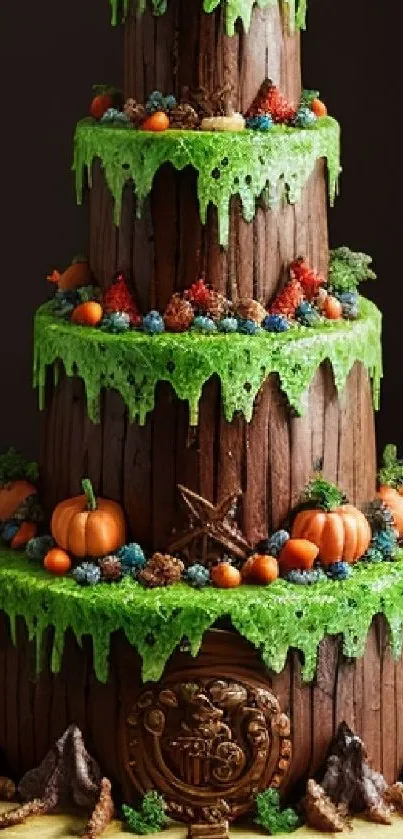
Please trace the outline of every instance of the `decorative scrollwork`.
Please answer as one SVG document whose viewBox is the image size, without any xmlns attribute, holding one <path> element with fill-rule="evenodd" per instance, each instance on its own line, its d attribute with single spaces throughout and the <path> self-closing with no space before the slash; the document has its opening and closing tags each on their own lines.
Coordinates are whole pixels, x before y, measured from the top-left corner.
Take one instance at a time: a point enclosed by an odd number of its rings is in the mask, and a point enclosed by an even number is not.
<svg viewBox="0 0 403 839">
<path fill-rule="evenodd" d="M 148 687 L 137 695 L 127 717 L 124 736 L 127 755 L 127 770 L 136 788 L 143 793 L 151 787 L 163 790 L 171 817 L 187 822 L 216 824 L 232 819 L 251 808 L 254 794 L 270 785 L 281 786 L 290 764 L 291 756 L 290 723 L 288 717 L 282 712 L 277 698 L 265 687 L 250 683 L 244 675 L 238 679 L 213 679 L 203 675 L 194 681 L 176 680 L 173 673 L 153 690 Z"/>
</svg>

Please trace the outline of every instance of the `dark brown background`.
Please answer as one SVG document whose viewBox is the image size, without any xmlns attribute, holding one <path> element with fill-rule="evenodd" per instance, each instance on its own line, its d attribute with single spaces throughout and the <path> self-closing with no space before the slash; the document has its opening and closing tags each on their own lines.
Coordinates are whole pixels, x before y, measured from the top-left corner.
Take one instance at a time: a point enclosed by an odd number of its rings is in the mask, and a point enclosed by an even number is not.
<svg viewBox="0 0 403 839">
<path fill-rule="evenodd" d="M 64 268 L 75 254 L 86 250 L 86 211 L 75 206 L 74 185 L 71 171 L 72 137 L 76 120 L 86 114 L 92 83 L 120 83 L 123 74 L 122 30 L 110 28 L 108 0 L 69 0 L 65 5 L 49 0 L 34 3 L 26 1 L 0 4 L 0 56 L 2 87 L 1 142 L 1 192 L 0 403 L 0 451 L 11 443 L 33 457 L 37 454 L 39 427 L 36 398 L 31 388 L 32 321 L 35 309 L 49 293 L 44 277 L 54 267 Z M 402 97 L 399 32 L 393 16 L 398 13 L 399 0 L 309 0 L 308 31 L 303 37 L 305 87 L 318 87 L 343 129 L 343 172 L 340 197 L 329 218 L 332 245 L 345 244 L 372 254 L 379 279 L 366 290 L 384 311 L 384 344 L 385 378 L 378 424 L 379 447 L 389 440 L 401 443 L 401 421 L 395 405 L 402 395 L 399 346 L 401 278 L 401 223 L 398 205 L 403 183 L 399 152 L 401 138 L 398 123 Z"/>
</svg>

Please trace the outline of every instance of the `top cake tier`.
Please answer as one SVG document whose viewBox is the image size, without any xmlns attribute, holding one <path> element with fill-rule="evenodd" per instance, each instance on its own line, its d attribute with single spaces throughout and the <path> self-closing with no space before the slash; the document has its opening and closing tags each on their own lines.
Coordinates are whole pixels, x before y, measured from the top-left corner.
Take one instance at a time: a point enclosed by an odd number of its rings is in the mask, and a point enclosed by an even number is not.
<svg viewBox="0 0 403 839">
<path fill-rule="evenodd" d="M 231 89 L 232 107 L 244 113 L 264 77 L 269 76 L 291 100 L 297 102 L 301 92 L 299 28 L 304 22 L 304 3 L 300 1 L 298 9 L 294 0 L 222 0 L 147 0 L 112 0 L 115 20 L 119 9 L 126 21 L 125 34 L 125 94 L 143 103 L 151 91 L 156 89 L 182 96 L 184 89 L 205 88 L 209 94 L 223 87 Z"/>
</svg>

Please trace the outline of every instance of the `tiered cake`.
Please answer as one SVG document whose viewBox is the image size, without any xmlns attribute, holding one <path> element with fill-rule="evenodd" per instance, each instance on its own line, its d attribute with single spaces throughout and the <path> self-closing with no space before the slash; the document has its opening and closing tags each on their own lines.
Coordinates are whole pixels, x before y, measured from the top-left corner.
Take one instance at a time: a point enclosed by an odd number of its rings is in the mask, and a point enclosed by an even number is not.
<svg viewBox="0 0 403 839">
<path fill-rule="evenodd" d="M 77 289 L 59 280 L 59 299 L 40 308 L 35 321 L 35 378 L 43 411 L 39 490 L 58 545 L 86 558 L 56 535 L 69 529 L 57 504 L 80 493 L 82 478 L 89 477 L 96 495 L 117 502 L 125 513 L 130 541 L 158 560 L 163 585 L 163 561 L 199 565 L 199 579 L 219 559 L 236 572 L 253 552 L 266 553 L 261 542 L 280 527 L 292 527 L 291 512 L 315 472 L 334 484 L 358 507 L 372 499 L 376 490 L 374 415 L 381 373 L 380 314 L 368 300 L 348 292 L 331 297 L 327 219 L 327 201 L 335 198 L 339 173 L 339 127 L 313 92 L 301 92 L 300 30 L 305 24 L 305 8 L 288 0 L 153 0 L 138 4 L 113 1 L 113 17 L 125 26 L 125 77 L 122 103 L 77 125 L 74 163 L 79 203 L 88 184 L 90 221 L 89 270 L 102 291 L 105 320 L 85 326 L 70 301 Z M 171 815 L 193 824 L 222 823 L 250 810 L 256 793 L 271 785 L 292 796 L 320 768 L 338 724 L 344 720 L 365 739 L 374 767 L 394 782 L 403 764 L 403 726 L 398 712 L 403 680 L 401 651 L 403 570 L 400 562 L 361 566 L 344 582 L 334 582 L 316 570 L 318 585 L 301 587 L 284 579 L 264 588 L 248 584 L 228 593 L 217 587 L 196 591 L 182 584 L 159 588 L 150 570 L 141 580 L 155 586 L 151 591 L 127 578 L 116 584 L 92 586 L 100 577 L 82 566 L 73 579 L 54 579 L 6 553 L 0 566 L 1 645 L 0 742 L 15 776 L 37 764 L 68 725 L 76 722 L 119 798 L 132 802 L 136 795 L 155 788 L 165 796 Z M 283 121 L 258 106 L 258 96 L 281 90 L 281 107 L 301 102 Z M 302 264 L 316 290 L 287 310 L 282 293 L 301 287 L 296 275 Z M 336 580 L 347 578 L 349 553 L 345 532 L 340 554 L 327 560 Z M 132 297 L 133 309 L 105 306 L 118 281 Z M 197 294 L 210 294 L 208 312 L 193 312 L 184 326 Z M 36 676 L 31 649 L 34 637 L 43 641 Z M 163 99 L 166 104 L 157 130 L 155 101 Z M 355 534 L 350 506 L 346 534 Z M 312 527 L 299 533 L 315 542 Z M 118 576 L 116 557 L 107 568 Z M 296 564 L 299 583 L 307 570 Z M 392 634 L 393 660 L 385 616 Z M 10 640 L 9 617 L 16 646 Z"/>
</svg>

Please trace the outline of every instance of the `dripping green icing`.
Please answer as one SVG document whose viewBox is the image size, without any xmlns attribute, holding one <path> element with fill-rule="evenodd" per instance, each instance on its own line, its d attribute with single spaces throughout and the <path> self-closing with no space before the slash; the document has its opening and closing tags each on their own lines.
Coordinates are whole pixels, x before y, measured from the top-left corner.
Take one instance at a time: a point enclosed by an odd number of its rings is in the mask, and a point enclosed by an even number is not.
<svg viewBox="0 0 403 839">
<path fill-rule="evenodd" d="M 203 336 L 190 331 L 180 335 L 165 333 L 154 337 L 135 331 L 118 335 L 108 334 L 99 329 L 77 326 L 52 316 L 50 303 L 43 305 L 36 314 L 34 344 L 34 384 L 39 388 L 40 404 L 43 408 L 47 367 L 53 366 L 57 372 L 57 361 L 61 361 L 68 376 L 77 375 L 83 380 L 86 392 L 88 413 L 91 420 L 98 423 L 100 414 L 100 395 L 102 388 L 116 389 L 121 395 L 128 409 L 131 420 L 144 424 L 148 413 L 153 411 L 157 382 L 169 381 L 179 399 L 188 401 L 191 424 L 197 424 L 199 403 L 205 383 L 214 375 L 220 378 L 224 415 L 230 422 L 236 412 L 242 412 L 247 420 L 251 420 L 255 398 L 266 378 L 275 372 L 279 375 L 281 387 L 293 408 L 300 414 L 304 408 L 304 396 L 320 364 L 327 358 L 332 365 L 336 387 L 341 391 L 355 362 L 359 361 L 367 368 L 373 384 L 374 404 L 378 406 L 380 380 L 382 375 L 381 314 L 372 302 L 361 298 L 361 317 L 356 321 L 326 321 L 315 329 L 297 325 L 281 335 L 265 333 L 252 337 L 239 334 Z"/>
<path fill-rule="evenodd" d="M 220 3 L 224 5 L 226 18 L 226 30 L 228 35 L 234 35 L 236 21 L 240 18 L 246 31 L 249 29 L 253 7 L 255 5 L 262 8 L 277 4 L 279 0 L 203 0 L 203 8 L 206 13 L 211 13 L 217 9 Z M 288 14 L 290 28 L 305 29 L 306 21 L 307 0 L 280 0 Z M 110 0 L 112 16 L 112 24 L 116 25 L 121 20 L 125 20 L 129 11 L 130 0 Z M 155 16 L 164 14 L 167 8 L 168 0 L 149 0 L 149 6 Z M 137 0 L 137 14 L 143 14 L 147 5 L 147 0 Z"/>
<path fill-rule="evenodd" d="M 4 549 L 0 554 L 0 608 L 9 616 L 12 629 L 18 616 L 24 617 L 31 639 L 36 641 L 39 661 L 42 636 L 47 627 L 55 628 L 51 669 L 56 673 L 60 669 L 66 631 L 70 628 L 80 643 L 83 636 L 92 636 L 95 672 L 100 681 L 107 681 L 110 636 L 120 629 L 142 658 L 144 681 L 159 679 L 172 652 L 186 639 L 194 656 L 198 653 L 204 633 L 220 619 L 227 618 L 238 632 L 259 650 L 266 665 L 277 673 L 284 668 L 289 650 L 296 649 L 302 653 L 304 663 L 303 676 L 308 682 L 314 678 L 319 646 L 326 635 L 342 635 L 344 655 L 355 658 L 364 655 L 367 634 L 374 616 L 383 613 L 389 626 L 392 650 L 395 657 L 401 655 L 403 638 L 403 561 L 379 564 L 355 566 L 349 581 L 335 583 L 327 580 L 312 587 L 294 586 L 280 579 L 268 587 L 245 586 L 228 591 L 211 588 L 196 591 L 183 584 L 148 590 L 128 577 L 115 586 L 100 585 L 89 588 L 79 587 L 71 577 L 55 578 L 40 568 L 29 564 L 25 557 Z"/>
<path fill-rule="evenodd" d="M 81 120 L 76 129 L 74 144 L 74 167 L 78 203 L 82 202 L 85 171 L 90 185 L 92 164 L 96 158 L 100 159 L 108 186 L 115 202 L 114 220 L 117 226 L 120 220 L 123 190 L 126 183 L 132 181 L 137 201 L 137 211 L 139 216 L 145 199 L 150 193 L 155 175 L 164 164 L 170 163 L 177 171 L 191 165 L 198 173 L 197 190 L 202 223 L 206 223 L 207 209 L 210 203 L 217 208 L 220 244 L 226 248 L 228 242 L 230 201 L 232 196 L 239 195 L 245 220 L 250 222 L 255 215 L 257 199 L 262 195 L 271 208 L 285 195 L 290 203 L 296 203 L 318 159 L 326 157 L 329 176 L 329 196 L 332 204 L 335 198 L 340 170 L 340 127 L 332 117 L 321 118 L 311 129 L 297 129 L 277 126 L 268 132 L 247 131 L 236 133 L 189 131 L 167 131 L 162 134 L 139 131 L 130 128 L 100 126 L 90 119 Z"/>
</svg>

